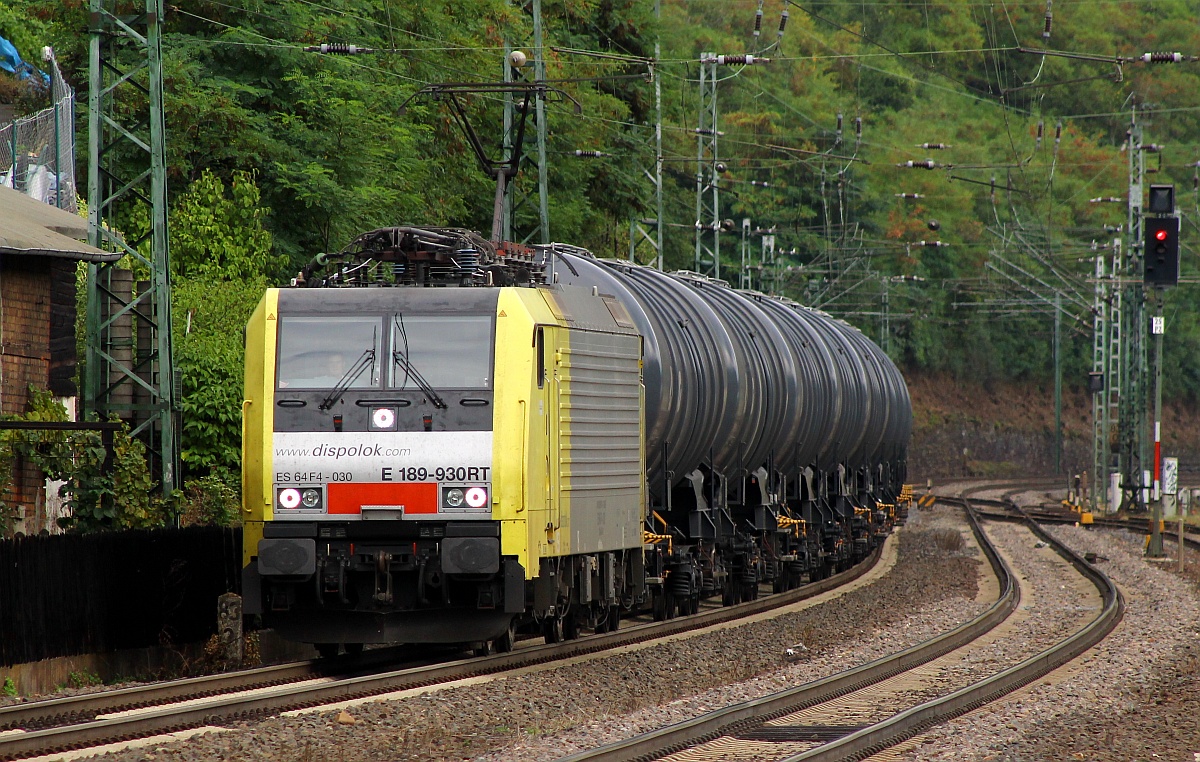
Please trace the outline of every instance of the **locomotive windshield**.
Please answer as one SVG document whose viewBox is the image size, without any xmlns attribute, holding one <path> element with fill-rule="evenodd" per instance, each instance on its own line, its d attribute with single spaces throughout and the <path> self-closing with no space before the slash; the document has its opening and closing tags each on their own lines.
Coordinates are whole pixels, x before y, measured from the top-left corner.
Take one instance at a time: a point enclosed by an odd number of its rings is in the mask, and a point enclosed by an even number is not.
<svg viewBox="0 0 1200 762">
<path fill-rule="evenodd" d="M 392 349 L 397 361 L 392 363 L 389 384 L 393 389 L 419 388 L 418 380 L 409 369 L 414 369 L 435 389 L 482 389 L 491 387 L 492 349 L 492 317 L 479 315 L 419 315 L 397 314 L 392 325 Z"/>
<path fill-rule="evenodd" d="M 281 317 L 278 333 L 279 358 L 278 382 L 279 388 L 302 388 L 331 389 L 347 380 L 346 388 L 369 388 L 379 384 L 379 363 L 375 363 L 346 380 L 346 373 L 366 355 L 378 356 L 379 348 L 380 323 L 376 320 L 338 317 Z"/>
</svg>

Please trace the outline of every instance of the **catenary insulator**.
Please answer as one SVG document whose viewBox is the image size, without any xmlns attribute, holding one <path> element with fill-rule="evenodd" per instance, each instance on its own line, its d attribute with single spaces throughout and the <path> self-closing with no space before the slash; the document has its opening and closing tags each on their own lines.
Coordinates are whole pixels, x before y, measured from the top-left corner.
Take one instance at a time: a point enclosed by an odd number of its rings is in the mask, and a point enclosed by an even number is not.
<svg viewBox="0 0 1200 762">
<path fill-rule="evenodd" d="M 923 161 L 909 161 L 900 163 L 895 166 L 899 167 L 916 168 L 932 170 L 940 166 L 930 158 Z"/>
<path fill-rule="evenodd" d="M 740 64 L 751 65 L 770 62 L 769 58 L 758 57 L 750 54 L 740 54 L 736 55 L 718 55 L 715 62 L 720 65 L 736 65 Z"/>
<path fill-rule="evenodd" d="M 609 154 L 596 150 L 591 150 L 576 149 L 574 153 L 577 157 L 596 158 L 606 157 Z"/>
<path fill-rule="evenodd" d="M 753 35 L 756 38 L 760 36 L 763 16 L 761 3 L 755 14 L 755 21 Z"/>
<path fill-rule="evenodd" d="M 1171 53 L 1169 52 L 1151 52 L 1143 55 L 1141 61 L 1148 63 L 1178 63 L 1183 61 L 1183 55 L 1178 52 Z"/>
<path fill-rule="evenodd" d="M 1044 29 L 1042 33 L 1043 39 L 1048 40 L 1051 35 L 1052 22 L 1053 18 L 1052 13 L 1052 1 L 1048 0 L 1046 7 Z"/>
<path fill-rule="evenodd" d="M 316 46 L 308 46 L 304 48 L 304 52 L 316 52 L 324 54 L 351 55 L 370 53 L 376 52 L 373 48 L 360 47 L 352 44 L 340 43 L 327 43 Z"/>
<path fill-rule="evenodd" d="M 789 11 L 785 8 L 781 14 L 777 35 L 777 39 L 781 39 L 784 33 L 789 17 Z"/>
<path fill-rule="evenodd" d="M 898 193 L 894 195 L 899 198 L 906 199 L 921 199 L 925 197 L 924 194 L 916 193 Z"/>
<path fill-rule="evenodd" d="M 952 147 L 948 144 L 940 143 L 924 143 L 920 144 L 917 144 L 917 147 L 929 150 L 944 150 Z"/>
</svg>

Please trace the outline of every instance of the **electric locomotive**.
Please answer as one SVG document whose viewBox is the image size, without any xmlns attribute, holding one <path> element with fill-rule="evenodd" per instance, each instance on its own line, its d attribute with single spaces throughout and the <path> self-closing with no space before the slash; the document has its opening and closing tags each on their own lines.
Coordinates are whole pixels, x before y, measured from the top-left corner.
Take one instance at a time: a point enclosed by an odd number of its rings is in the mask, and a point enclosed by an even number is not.
<svg viewBox="0 0 1200 762">
<path fill-rule="evenodd" d="M 532 252 L 514 248 L 503 253 L 466 231 L 391 229 L 369 242 L 391 284 L 459 284 L 461 277 L 483 281 L 477 288 L 354 287 L 334 275 L 318 288 L 269 289 L 248 323 L 244 413 L 245 609 L 288 638 L 315 643 L 326 654 L 375 642 L 493 642 L 501 650 L 511 649 L 517 617 L 538 622 L 550 640 L 574 636 L 582 626 L 603 630 L 617 625 L 620 605 L 641 596 L 644 489 L 643 401 L 640 366 L 641 340 L 623 307 L 614 298 L 567 286 L 487 286 L 531 272 Z"/>
</svg>

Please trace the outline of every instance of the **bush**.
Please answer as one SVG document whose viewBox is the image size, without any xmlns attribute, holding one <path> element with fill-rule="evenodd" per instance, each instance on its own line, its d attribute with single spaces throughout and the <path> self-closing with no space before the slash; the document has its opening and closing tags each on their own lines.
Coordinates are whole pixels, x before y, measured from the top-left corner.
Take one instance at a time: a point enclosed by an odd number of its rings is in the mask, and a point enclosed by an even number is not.
<svg viewBox="0 0 1200 762">
<path fill-rule="evenodd" d="M 232 485 L 231 481 L 236 475 L 226 471 L 215 470 L 210 474 L 190 481 L 185 484 L 180 501 L 180 526 L 200 525 L 223 526 L 237 526 L 240 522 L 239 514 L 240 504 L 239 490 Z"/>
</svg>

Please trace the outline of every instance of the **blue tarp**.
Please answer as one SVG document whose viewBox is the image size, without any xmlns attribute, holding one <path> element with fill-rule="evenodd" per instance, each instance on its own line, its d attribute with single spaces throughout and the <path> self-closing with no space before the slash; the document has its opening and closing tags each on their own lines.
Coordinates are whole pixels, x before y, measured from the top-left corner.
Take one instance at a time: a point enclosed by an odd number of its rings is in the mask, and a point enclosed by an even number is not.
<svg viewBox="0 0 1200 762">
<path fill-rule="evenodd" d="M 22 60 L 15 46 L 5 38 L 0 37 L 0 69 L 16 75 L 18 79 L 23 80 L 39 74 L 45 84 L 49 85 L 50 77 Z"/>
</svg>

